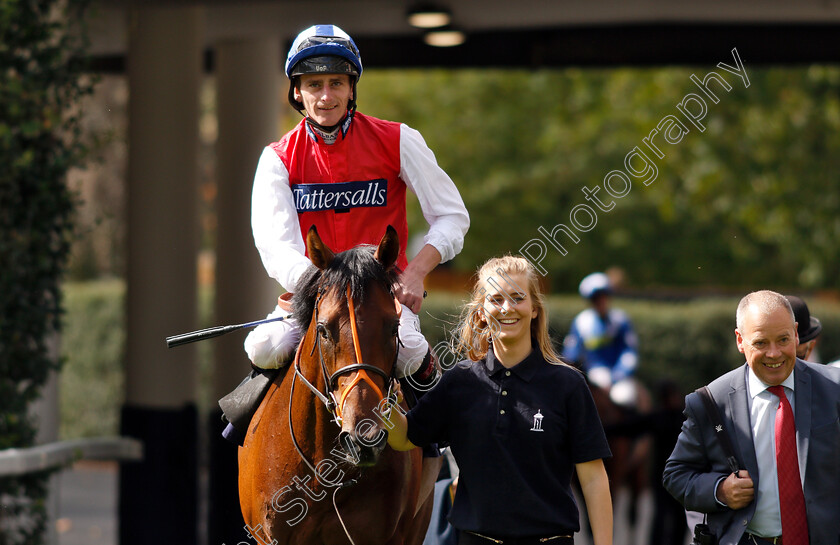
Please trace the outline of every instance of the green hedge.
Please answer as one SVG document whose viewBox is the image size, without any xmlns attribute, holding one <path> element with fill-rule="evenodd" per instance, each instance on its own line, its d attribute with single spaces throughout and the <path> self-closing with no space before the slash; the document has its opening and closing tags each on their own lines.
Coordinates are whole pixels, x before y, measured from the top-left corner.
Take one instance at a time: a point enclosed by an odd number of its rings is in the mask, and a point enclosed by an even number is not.
<svg viewBox="0 0 840 545">
<path fill-rule="evenodd" d="M 626 311 L 632 320 L 639 337 L 640 362 L 638 376 L 650 387 L 663 378 L 673 378 L 687 393 L 744 362 L 743 356 L 737 351 L 734 334 L 736 309 L 739 298 L 707 298 L 681 302 L 668 302 L 616 298 L 613 305 Z M 422 330 L 434 347 L 447 337 L 467 296 L 432 294 L 425 303 L 421 315 Z M 820 319 L 824 327 L 817 348 L 823 362 L 840 357 L 840 304 L 824 301 L 813 301 L 808 297 L 811 312 Z M 585 307 L 584 302 L 577 296 L 552 296 L 549 300 L 550 329 L 559 349 L 575 315 Z"/>
<path fill-rule="evenodd" d="M 66 309 L 62 342 L 62 353 L 66 360 L 61 377 L 61 436 L 67 438 L 115 434 L 118 430 L 118 416 L 123 394 L 124 302 L 124 284 L 118 280 L 68 284 L 64 286 Z M 613 304 L 630 314 L 640 339 L 640 378 L 651 388 L 660 378 L 673 378 L 687 393 L 744 361 L 737 351 L 733 332 L 737 298 L 698 299 L 688 302 L 657 302 L 616 298 Z M 467 295 L 432 293 L 425 302 L 421 316 L 423 332 L 434 346 L 448 337 Z M 811 310 L 822 321 L 824 328 L 817 348 L 824 362 L 840 356 L 840 304 L 809 299 Z M 550 328 L 559 346 L 574 316 L 584 308 L 583 300 L 575 296 L 552 296 L 549 301 Z M 209 312 L 209 296 L 202 294 L 202 316 Z M 209 367 L 204 366 L 200 381 L 209 382 Z M 203 359 L 209 359 L 212 340 L 202 343 L 207 352 Z M 199 385 L 199 392 L 206 391 L 205 385 Z"/>
<path fill-rule="evenodd" d="M 124 399 L 125 331 L 125 286 L 123 280 L 115 280 L 64 283 L 63 290 L 66 312 L 63 318 L 63 331 L 61 341 L 61 354 L 65 361 L 60 378 L 60 437 L 64 439 L 119 434 L 119 412 Z M 210 396 L 212 341 L 199 343 L 199 409 L 205 410 L 217 401 Z M 202 289 L 199 298 L 199 312 L 203 327 L 209 327 L 208 319 L 213 304 L 210 290 Z"/>
<path fill-rule="evenodd" d="M 66 311 L 63 321 L 62 347 L 61 351 L 65 361 L 60 380 L 60 401 L 61 413 L 60 436 L 65 439 L 119 434 L 119 409 L 123 399 L 124 367 L 123 354 L 125 339 L 124 301 L 125 293 L 124 282 L 116 280 L 66 284 L 63 289 Z"/>
</svg>

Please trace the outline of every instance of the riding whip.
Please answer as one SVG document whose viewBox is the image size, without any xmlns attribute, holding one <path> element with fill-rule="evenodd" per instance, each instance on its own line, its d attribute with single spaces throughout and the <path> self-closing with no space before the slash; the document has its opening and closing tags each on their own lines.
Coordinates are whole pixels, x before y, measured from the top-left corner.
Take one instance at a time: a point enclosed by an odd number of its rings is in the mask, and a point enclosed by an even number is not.
<svg viewBox="0 0 840 545">
<path fill-rule="evenodd" d="M 236 330 L 253 327 L 263 324 L 272 322 L 281 321 L 291 317 L 291 314 L 283 317 L 278 317 L 261 320 L 240 324 L 213 327 L 195 331 L 172 336 L 166 338 L 167 347 L 170 348 L 223 335 Z"/>
</svg>

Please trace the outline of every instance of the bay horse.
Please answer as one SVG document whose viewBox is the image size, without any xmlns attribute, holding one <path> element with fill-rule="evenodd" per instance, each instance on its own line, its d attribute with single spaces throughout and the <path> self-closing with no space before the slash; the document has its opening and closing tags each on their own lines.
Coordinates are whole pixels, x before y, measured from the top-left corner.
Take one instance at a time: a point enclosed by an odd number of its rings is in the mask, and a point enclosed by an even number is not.
<svg viewBox="0 0 840 545">
<path fill-rule="evenodd" d="M 335 254 L 324 244 L 313 226 L 307 234 L 306 243 L 312 266 L 301 279 L 292 300 L 294 318 L 306 329 L 291 367 L 274 379 L 248 428 L 243 446 L 239 450 L 239 488 L 241 509 L 249 535 L 261 544 L 354 545 L 421 545 L 430 520 L 433 499 L 432 490 L 443 458 L 423 458 L 420 448 L 400 453 L 386 446 L 389 406 L 398 349 L 399 305 L 392 292 L 400 240 L 390 225 L 377 247 L 363 246 Z"/>
<path fill-rule="evenodd" d="M 634 527 L 637 517 L 637 503 L 642 493 L 649 485 L 649 465 L 651 453 L 651 441 L 649 437 L 628 434 L 624 429 L 625 424 L 637 418 L 638 413 L 645 414 L 651 412 L 652 404 L 650 393 L 641 382 L 637 381 L 637 393 L 636 408 L 629 409 L 614 402 L 610 396 L 609 390 L 600 387 L 586 379 L 606 435 L 612 456 L 604 460 L 605 469 L 609 478 L 610 491 L 614 509 L 618 506 L 616 500 L 620 491 L 626 487 L 629 494 L 629 502 L 628 523 Z"/>
</svg>

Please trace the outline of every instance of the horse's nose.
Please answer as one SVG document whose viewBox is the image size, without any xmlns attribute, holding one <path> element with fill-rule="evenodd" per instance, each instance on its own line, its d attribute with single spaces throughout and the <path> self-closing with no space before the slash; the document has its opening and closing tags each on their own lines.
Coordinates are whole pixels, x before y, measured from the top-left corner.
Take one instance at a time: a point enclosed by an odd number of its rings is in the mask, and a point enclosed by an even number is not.
<svg viewBox="0 0 840 545">
<path fill-rule="evenodd" d="M 356 446 L 354 442 L 350 433 L 346 431 L 340 431 L 338 437 L 339 443 L 344 450 L 349 454 Z"/>
<path fill-rule="evenodd" d="M 387 431 L 383 430 L 377 430 L 375 437 L 367 441 L 367 444 L 371 444 L 372 441 L 376 441 L 371 445 L 371 448 L 380 453 L 385 447 L 387 443 Z"/>
<path fill-rule="evenodd" d="M 343 450 L 348 461 L 359 467 L 370 467 L 375 465 L 387 442 L 387 436 L 383 433 L 381 438 L 377 438 L 376 444 L 366 440 L 361 441 L 352 433 L 345 431 L 340 431 L 338 438 Z"/>
</svg>

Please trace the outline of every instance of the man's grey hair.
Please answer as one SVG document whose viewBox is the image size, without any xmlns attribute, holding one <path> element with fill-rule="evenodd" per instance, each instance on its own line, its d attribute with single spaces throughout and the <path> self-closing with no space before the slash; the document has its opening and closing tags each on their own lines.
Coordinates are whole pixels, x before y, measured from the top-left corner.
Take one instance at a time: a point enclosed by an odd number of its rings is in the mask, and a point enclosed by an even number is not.
<svg viewBox="0 0 840 545">
<path fill-rule="evenodd" d="M 754 307 L 765 316 L 770 314 L 779 308 L 785 308 L 790 315 L 793 322 L 796 322 L 795 317 L 790 303 L 786 297 L 776 292 L 768 290 L 763 290 L 754 292 L 748 294 L 742 298 L 737 308 L 736 315 L 736 327 L 740 330 L 743 326 L 743 319 L 750 307 Z"/>
</svg>

